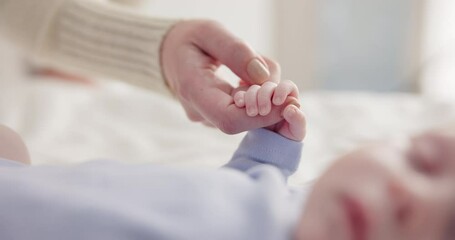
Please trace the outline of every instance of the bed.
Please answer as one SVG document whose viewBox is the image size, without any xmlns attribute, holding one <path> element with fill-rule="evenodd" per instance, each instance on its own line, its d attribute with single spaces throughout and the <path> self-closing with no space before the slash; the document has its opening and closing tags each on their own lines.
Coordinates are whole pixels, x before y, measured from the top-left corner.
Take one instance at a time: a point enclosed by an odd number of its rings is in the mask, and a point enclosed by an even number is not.
<svg viewBox="0 0 455 240">
<path fill-rule="evenodd" d="M 9 104 L 10 109 L 3 108 L 0 121 L 15 129 L 23 136 L 29 148 L 34 164 L 73 164 L 95 159 L 117 159 L 134 164 L 148 162 L 187 167 L 210 167 L 215 168 L 227 162 L 244 134 L 229 136 L 188 120 L 178 102 L 158 94 L 111 81 L 105 82 L 95 87 L 42 78 L 30 80 L 14 93 L 14 104 Z M 299 170 L 290 180 L 291 185 L 300 185 L 316 177 L 338 156 L 364 143 L 383 139 L 398 140 L 409 134 L 455 119 L 455 104 L 422 98 L 416 95 L 357 92 L 322 92 L 311 91 L 302 93 L 301 102 L 308 119 L 308 133 Z"/>
</svg>

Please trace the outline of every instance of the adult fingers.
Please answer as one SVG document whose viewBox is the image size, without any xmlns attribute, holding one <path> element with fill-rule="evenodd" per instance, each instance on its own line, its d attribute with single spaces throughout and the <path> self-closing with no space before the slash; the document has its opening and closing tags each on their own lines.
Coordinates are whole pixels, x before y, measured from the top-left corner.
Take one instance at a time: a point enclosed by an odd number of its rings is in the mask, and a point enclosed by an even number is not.
<svg viewBox="0 0 455 240">
<path fill-rule="evenodd" d="M 211 128 L 215 128 L 215 126 L 210 122 L 206 120 L 203 120 L 202 123 L 203 125 Z"/>
<path fill-rule="evenodd" d="M 259 55 L 246 43 L 231 33 L 219 23 L 212 21 L 200 21 L 195 24 L 198 24 L 197 30 L 194 34 L 194 44 L 198 46 L 203 51 L 231 69 L 235 74 L 245 81 L 251 84 L 261 84 L 268 80 L 270 76 L 270 70 L 265 60 Z"/>
<path fill-rule="evenodd" d="M 279 83 L 281 80 L 281 66 L 276 62 L 264 56 L 263 57 L 269 69 L 270 73 L 270 75 L 268 81 L 274 82 L 275 83 Z"/>
<path fill-rule="evenodd" d="M 194 122 L 200 122 L 205 120 L 203 116 L 201 116 L 201 114 L 192 107 L 190 103 L 182 99 L 181 100 L 181 105 L 182 105 L 189 120 L 193 121 Z"/>
<path fill-rule="evenodd" d="M 193 105 L 195 108 L 203 117 L 222 131 L 228 134 L 234 134 L 253 129 L 269 126 L 283 120 L 282 112 L 286 106 L 285 104 L 278 106 L 272 106 L 271 112 L 266 116 L 262 116 L 258 115 L 254 117 L 248 116 L 245 108 L 241 108 L 237 107 L 232 96 L 232 86 L 215 76 L 209 76 L 214 80 L 209 82 L 214 86 L 206 86 L 201 94 L 194 95 L 193 101 Z M 285 103 L 293 104 L 298 101 L 294 98 L 290 97 Z"/>
</svg>

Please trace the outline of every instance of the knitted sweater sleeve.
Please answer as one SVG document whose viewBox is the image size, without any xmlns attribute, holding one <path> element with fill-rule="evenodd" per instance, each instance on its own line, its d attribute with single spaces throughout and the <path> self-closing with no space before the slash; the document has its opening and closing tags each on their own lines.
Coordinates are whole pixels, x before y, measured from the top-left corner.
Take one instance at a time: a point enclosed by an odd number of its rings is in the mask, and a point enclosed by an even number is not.
<svg viewBox="0 0 455 240">
<path fill-rule="evenodd" d="M 160 68 L 160 49 L 161 43 L 167 32 L 177 21 L 172 19 L 154 18 L 142 13 L 116 5 L 104 0 L 0 0 L 0 33 L 18 45 L 40 63 L 73 72 L 117 79 L 142 87 L 164 93 L 169 93 Z"/>
</svg>

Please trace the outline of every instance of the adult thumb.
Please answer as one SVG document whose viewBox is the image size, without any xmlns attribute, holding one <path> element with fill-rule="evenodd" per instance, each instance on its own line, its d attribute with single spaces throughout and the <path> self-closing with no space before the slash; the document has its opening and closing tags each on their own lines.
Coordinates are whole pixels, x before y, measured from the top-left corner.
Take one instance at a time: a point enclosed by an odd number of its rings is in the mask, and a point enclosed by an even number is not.
<svg viewBox="0 0 455 240">
<path fill-rule="evenodd" d="M 269 79 L 271 75 L 269 67 L 266 60 L 258 54 L 245 42 L 236 37 L 220 24 L 213 21 L 202 21 L 199 25 L 197 33 L 195 35 L 195 44 L 204 52 L 222 64 L 226 65 L 234 73 L 243 80 L 251 84 L 261 84 Z"/>
</svg>

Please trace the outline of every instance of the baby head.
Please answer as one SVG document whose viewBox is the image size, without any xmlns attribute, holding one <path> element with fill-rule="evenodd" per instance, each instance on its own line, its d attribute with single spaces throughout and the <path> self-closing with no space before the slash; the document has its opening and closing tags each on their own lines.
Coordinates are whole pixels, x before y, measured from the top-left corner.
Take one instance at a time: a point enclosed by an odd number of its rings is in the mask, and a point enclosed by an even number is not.
<svg viewBox="0 0 455 240">
<path fill-rule="evenodd" d="M 298 225 L 295 239 L 300 240 L 409 240 L 448 240 L 455 239 L 455 127 L 427 132 L 411 139 L 408 147 L 400 147 L 388 143 L 369 146 L 351 153 L 343 157 L 327 170 L 315 184 L 313 191 L 307 201 L 304 212 Z"/>
</svg>

